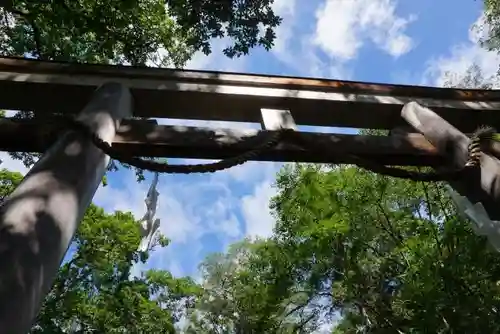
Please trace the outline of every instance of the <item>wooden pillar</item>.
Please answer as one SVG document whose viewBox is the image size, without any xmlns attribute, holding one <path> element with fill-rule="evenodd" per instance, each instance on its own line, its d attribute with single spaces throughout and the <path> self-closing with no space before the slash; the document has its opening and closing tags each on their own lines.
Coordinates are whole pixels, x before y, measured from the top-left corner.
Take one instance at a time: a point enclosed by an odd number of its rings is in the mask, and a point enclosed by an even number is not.
<svg viewBox="0 0 500 334">
<path fill-rule="evenodd" d="M 403 107 L 402 113 L 402 117 L 418 131 L 424 135 L 428 141 L 436 147 L 439 152 L 449 158 L 450 164 L 444 168 L 460 168 L 464 166 L 468 156 L 468 147 L 470 140 L 467 136 L 454 127 L 430 109 L 422 106 L 415 102 L 410 102 Z M 459 180 L 449 182 L 452 187 L 460 194 L 466 197 L 473 204 L 481 202 L 489 216 L 490 220 L 500 220 L 500 161 L 492 156 L 486 154 L 482 154 L 481 161 L 481 168 L 475 169 Z"/>
<path fill-rule="evenodd" d="M 62 136 L 43 156 L 32 168 L 14 192 L 5 200 L 0 208 L 0 334 L 26 334 L 30 329 L 44 299 L 50 289 L 61 262 L 76 230 L 99 185 L 109 163 L 110 158 L 93 145 L 90 140 L 75 132 L 69 131 Z M 129 89 L 117 83 L 107 83 L 96 90 L 91 100 L 76 119 L 88 124 L 104 141 L 111 142 L 122 118 L 131 117 L 132 100 Z"/>
</svg>

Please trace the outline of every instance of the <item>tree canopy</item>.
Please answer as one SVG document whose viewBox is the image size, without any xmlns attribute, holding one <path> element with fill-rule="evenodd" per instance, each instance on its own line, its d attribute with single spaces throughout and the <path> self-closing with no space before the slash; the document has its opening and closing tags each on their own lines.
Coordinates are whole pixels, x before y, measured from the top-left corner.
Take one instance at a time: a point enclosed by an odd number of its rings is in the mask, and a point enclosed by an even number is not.
<svg viewBox="0 0 500 334">
<path fill-rule="evenodd" d="M 474 235 L 468 222 L 458 215 L 441 184 L 421 184 L 384 177 L 349 166 L 329 169 L 298 165 L 283 169 L 277 180 L 278 193 L 271 206 L 277 220 L 274 236 L 267 240 L 246 241 L 231 248 L 227 254 L 210 256 L 201 266 L 204 277 L 204 293 L 198 298 L 197 307 L 193 310 L 192 333 L 310 333 L 341 318 L 339 326 L 334 329 L 334 333 L 356 333 L 362 329 L 366 333 L 443 333 L 448 332 L 499 333 L 495 323 L 500 305 L 500 258 L 484 238 Z"/>
<path fill-rule="evenodd" d="M 237 57 L 247 54 L 252 47 L 261 46 L 269 50 L 273 45 L 275 35 L 274 30 L 281 22 L 281 18 L 275 15 L 271 7 L 273 0 L 243 1 L 173 0 L 161 1 L 150 0 L 132 1 L 52 1 L 14 0 L 9 1 L 3 12 L 2 39 L 0 46 L 0 54 L 18 56 L 29 55 L 40 59 L 104 63 L 129 63 L 133 65 L 145 65 L 149 60 L 160 66 L 169 66 L 182 67 L 196 51 L 200 50 L 207 54 L 211 52 L 210 41 L 214 38 L 228 37 L 232 43 L 223 50 L 228 57 Z"/>
</svg>

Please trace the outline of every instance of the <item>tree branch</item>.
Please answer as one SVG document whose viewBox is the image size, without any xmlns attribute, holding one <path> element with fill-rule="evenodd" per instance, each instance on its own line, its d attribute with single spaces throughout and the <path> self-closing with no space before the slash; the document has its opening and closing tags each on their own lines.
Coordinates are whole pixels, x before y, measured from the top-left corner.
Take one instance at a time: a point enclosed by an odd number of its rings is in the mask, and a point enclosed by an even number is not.
<svg viewBox="0 0 500 334">
<path fill-rule="evenodd" d="M 312 313 L 309 317 L 304 320 L 306 321 L 302 321 L 300 324 L 296 325 L 296 329 L 300 334 L 302 331 L 304 326 L 308 324 L 316 315 L 313 311 Z"/>
<path fill-rule="evenodd" d="M 25 19 L 30 26 L 31 24 L 31 27 L 33 31 L 33 37 L 35 45 L 36 52 L 40 60 L 45 60 L 45 58 L 43 54 L 42 53 L 42 49 L 41 36 L 40 31 L 38 27 L 35 23 L 35 17 L 32 17 L 30 13 L 15 9 L 10 6 L 10 8 L 6 8 L 8 11 Z"/>
<path fill-rule="evenodd" d="M 427 209 L 429 213 L 429 220 L 432 221 L 432 208 L 427 186 L 425 182 L 421 182 L 422 188 L 424 192 L 425 200 L 426 198 Z M 442 248 L 441 243 L 438 237 L 436 228 L 435 226 L 431 226 L 431 227 L 433 231 L 433 236 L 435 240 L 440 255 L 442 255 Z"/>
<path fill-rule="evenodd" d="M 385 231 L 392 237 L 397 244 L 401 244 L 403 242 L 403 238 L 395 233 L 389 218 L 387 214 L 381 204 L 378 201 L 377 205 L 381 212 L 381 213 L 385 220 L 387 224 L 387 226 L 386 227 L 384 223 L 380 224 Z"/>
</svg>

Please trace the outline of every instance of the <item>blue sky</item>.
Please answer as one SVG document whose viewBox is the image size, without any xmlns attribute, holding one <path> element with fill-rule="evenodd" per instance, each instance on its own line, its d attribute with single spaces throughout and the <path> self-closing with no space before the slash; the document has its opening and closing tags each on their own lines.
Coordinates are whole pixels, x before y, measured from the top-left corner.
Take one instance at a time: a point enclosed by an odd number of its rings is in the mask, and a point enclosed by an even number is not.
<svg viewBox="0 0 500 334">
<path fill-rule="evenodd" d="M 483 51 L 477 44 L 478 31 L 471 31 L 471 26 L 481 17 L 482 1 L 466 0 L 426 0 L 414 1 L 380 0 L 275 0 L 275 9 L 285 19 L 279 30 L 275 48 L 270 52 L 254 49 L 249 56 L 234 60 L 227 59 L 220 53 L 226 41 L 218 40 L 213 43 L 214 53 L 209 56 L 197 54 L 187 68 L 284 75 L 303 76 L 390 83 L 442 85 L 445 71 L 456 73 L 456 79 L 474 62 L 481 66 L 487 74 L 494 74 L 500 62 L 498 55 Z M 193 175 L 161 175 L 159 182 L 160 199 L 156 217 L 161 218 L 161 231 L 172 240 L 171 246 L 153 253 L 146 267 L 171 270 L 175 275 L 191 275 L 198 278 L 197 265 L 211 252 L 225 250 L 229 244 L 248 236 L 270 236 L 274 222 L 268 211 L 269 200 L 275 193 L 273 183 L 280 163 L 248 163 L 229 170 L 213 174 Z M 109 211 L 120 210 L 132 211 L 139 219 L 145 211 L 144 200 L 152 175 L 147 175 L 147 181 L 137 185 L 131 172 L 124 170 L 109 175 L 109 186 L 98 189 L 94 202 Z M 249 128 L 258 128 L 256 124 L 162 120 L 166 124 L 176 124 Z M 26 172 L 24 167 L 0 153 L 0 159 L 4 160 L 3 167 Z M 191 160 L 171 160 L 171 163 L 198 162 Z M 340 129 L 325 129 L 331 133 Z"/>
</svg>

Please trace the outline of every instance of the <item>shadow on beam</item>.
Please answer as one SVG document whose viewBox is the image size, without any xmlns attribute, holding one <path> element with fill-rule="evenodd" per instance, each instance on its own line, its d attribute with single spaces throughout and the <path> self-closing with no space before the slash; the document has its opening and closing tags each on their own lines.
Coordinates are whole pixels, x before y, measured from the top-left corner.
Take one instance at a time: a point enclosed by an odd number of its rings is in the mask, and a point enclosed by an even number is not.
<svg viewBox="0 0 500 334">
<path fill-rule="evenodd" d="M 250 150 L 267 139 L 264 131 L 252 130 L 218 129 L 176 126 L 156 125 L 153 121 L 129 120 L 122 122 L 113 142 L 113 147 L 134 156 L 207 159 L 222 159 L 235 156 Z M 388 165 L 437 166 L 444 162 L 434 147 L 422 135 L 413 133 L 396 136 L 369 136 L 299 132 L 294 135 L 302 137 L 304 141 L 318 143 L 317 147 L 329 147 L 328 151 L 319 150 L 315 148 L 301 147 L 292 142 L 283 142 L 276 147 L 266 152 L 256 160 L 267 161 L 326 163 L 354 163 L 349 155 L 354 155 Z M 0 151 L 11 151 L 44 152 L 55 139 L 62 129 L 61 125 L 44 121 L 32 120 L 12 121 L 8 119 L 0 119 Z M 261 132 L 263 136 L 256 136 Z"/>
</svg>

